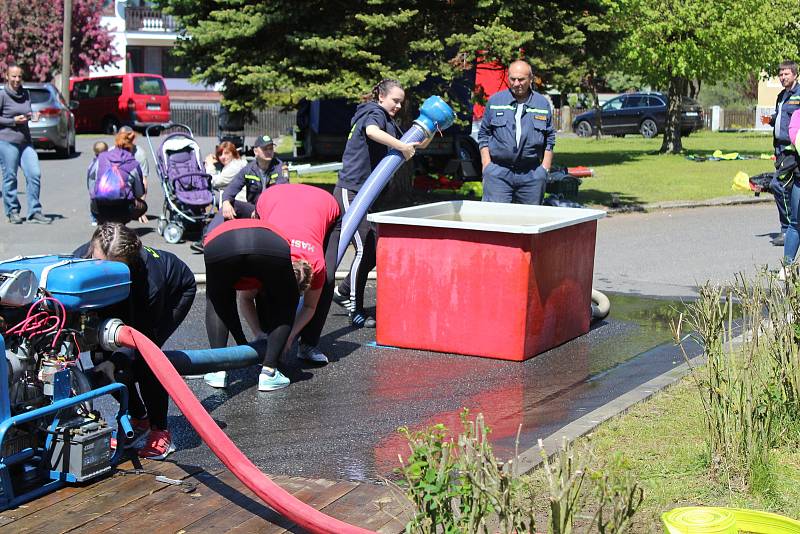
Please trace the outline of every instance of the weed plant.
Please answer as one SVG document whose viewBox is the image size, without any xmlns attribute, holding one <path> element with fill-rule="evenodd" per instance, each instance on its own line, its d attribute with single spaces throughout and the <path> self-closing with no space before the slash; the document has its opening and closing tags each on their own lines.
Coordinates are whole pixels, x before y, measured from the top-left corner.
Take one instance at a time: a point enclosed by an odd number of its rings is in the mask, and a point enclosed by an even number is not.
<svg viewBox="0 0 800 534">
<path fill-rule="evenodd" d="M 461 415 L 463 431 L 455 441 L 447 437 L 447 430 L 441 423 L 421 432 L 410 432 L 406 427 L 399 430 L 409 440 L 410 454 L 398 470 L 404 479 L 405 492 L 415 507 L 415 514 L 406 527 L 406 533 L 484 533 L 524 534 L 536 532 L 533 501 L 529 489 L 517 471 L 517 457 L 507 462 L 500 462 L 494 455 L 488 439 L 489 431 L 480 413 L 471 421 L 466 410 Z M 623 460 L 617 456 L 609 465 L 593 470 L 586 469 L 592 453 L 587 449 L 575 449 L 565 440 L 557 453 L 550 457 L 542 449 L 543 469 L 547 477 L 550 508 L 548 532 L 552 534 L 572 534 L 575 519 L 590 499 L 596 509 L 585 532 L 624 533 L 643 499 L 643 491 L 632 478 Z"/>
<path fill-rule="evenodd" d="M 676 339 L 680 344 L 692 337 L 703 346 L 706 365 L 692 369 L 692 376 L 702 399 L 712 474 L 738 489 L 745 489 L 755 493 L 769 493 L 772 479 L 770 454 L 774 447 L 796 438 L 799 418 L 798 403 L 800 396 L 800 362 L 798 358 L 798 331 L 793 317 L 800 317 L 800 280 L 796 267 L 789 267 L 785 282 L 763 269 L 751 281 L 741 275 L 737 276 L 732 287 L 704 286 L 697 301 L 688 305 L 685 313 L 674 327 Z M 744 333 L 741 347 L 735 349 L 733 340 L 740 329 Z M 734 322 L 734 303 L 738 303 L 741 319 Z M 684 320 L 693 333 L 683 336 Z"/>
</svg>

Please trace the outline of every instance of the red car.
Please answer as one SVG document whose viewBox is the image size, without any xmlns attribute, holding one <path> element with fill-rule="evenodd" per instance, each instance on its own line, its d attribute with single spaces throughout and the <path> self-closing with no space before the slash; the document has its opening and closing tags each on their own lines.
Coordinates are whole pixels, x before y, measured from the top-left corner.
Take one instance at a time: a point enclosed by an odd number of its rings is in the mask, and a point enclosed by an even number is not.
<svg viewBox="0 0 800 534">
<path fill-rule="evenodd" d="M 76 126 L 77 132 L 102 132 L 110 134 L 115 133 L 122 124 L 142 129 L 150 125 L 163 123 L 170 121 L 170 101 L 166 84 L 161 76 L 153 74 L 130 73 L 120 75 L 89 77 L 74 77 L 70 79 L 71 100 L 81 103 L 75 111 Z"/>
</svg>

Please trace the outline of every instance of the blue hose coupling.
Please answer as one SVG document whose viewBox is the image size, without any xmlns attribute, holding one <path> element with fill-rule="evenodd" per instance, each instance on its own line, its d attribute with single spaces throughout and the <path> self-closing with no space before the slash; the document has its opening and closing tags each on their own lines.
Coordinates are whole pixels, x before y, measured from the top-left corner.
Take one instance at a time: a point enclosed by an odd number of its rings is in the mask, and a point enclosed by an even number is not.
<svg viewBox="0 0 800 534">
<path fill-rule="evenodd" d="M 414 122 L 419 125 L 425 130 L 428 137 L 432 136 L 437 130 L 444 130 L 450 127 L 453 123 L 456 117 L 455 113 L 450 106 L 437 96 L 432 96 L 425 100 L 420 109 L 420 115 Z"/>
</svg>

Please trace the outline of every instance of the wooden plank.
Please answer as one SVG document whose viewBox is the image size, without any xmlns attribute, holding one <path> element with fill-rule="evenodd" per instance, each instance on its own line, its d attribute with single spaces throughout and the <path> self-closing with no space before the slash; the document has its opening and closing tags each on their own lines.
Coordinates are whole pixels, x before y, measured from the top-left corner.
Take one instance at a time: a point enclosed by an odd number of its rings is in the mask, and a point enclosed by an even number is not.
<svg viewBox="0 0 800 534">
<path fill-rule="evenodd" d="M 14 522 L 13 527 L 16 532 L 61 532 L 66 531 L 85 521 L 89 510 L 96 514 L 103 514 L 113 504 L 119 506 L 153 492 L 162 489 L 165 484 L 156 482 L 152 474 L 130 475 L 119 475 L 99 481 L 81 492 L 72 494 L 52 505 L 25 516 Z M 170 462 L 164 462 L 157 466 L 158 473 L 171 478 L 180 479 L 189 475 L 187 469 Z M 196 470 L 199 468 L 188 468 Z"/>
<path fill-rule="evenodd" d="M 180 487 L 162 484 L 162 488 L 127 503 L 119 507 L 105 512 L 91 519 L 73 531 L 82 534 L 89 534 L 107 532 L 120 523 L 132 518 L 138 523 L 135 531 L 141 531 L 146 524 L 147 512 L 159 503 L 169 499 L 177 493 L 183 493 Z"/>
<path fill-rule="evenodd" d="M 186 526 L 182 530 L 186 534 L 213 532 L 225 532 L 256 516 L 261 517 L 265 522 L 281 525 L 290 523 L 269 507 L 262 503 L 260 499 L 229 472 L 225 472 L 219 475 L 219 484 L 226 487 L 229 494 L 229 502 L 222 507 Z M 274 482 L 284 487 L 294 483 L 290 481 L 290 477 L 283 476 L 271 477 Z M 212 489 L 219 492 L 226 491 L 215 486 L 209 485 Z"/>
<path fill-rule="evenodd" d="M 366 484 L 362 484 L 331 504 L 321 509 L 322 512 L 352 524 L 373 530 L 380 528 L 394 520 L 394 511 L 391 515 L 382 509 L 393 501 L 389 497 L 389 490 L 384 487 Z"/>
<path fill-rule="evenodd" d="M 332 502 L 339 495 L 345 494 L 354 489 L 353 484 L 345 482 L 338 486 L 336 482 L 321 479 L 311 480 L 294 477 L 289 482 L 294 484 L 281 485 L 294 496 L 319 494 L 320 502 Z M 293 532 L 305 532 L 293 523 L 285 520 L 279 525 L 272 525 L 266 524 L 261 517 L 252 517 L 227 531 L 231 534 L 279 534 L 289 530 Z M 296 491 L 292 487 L 297 487 Z"/>
<path fill-rule="evenodd" d="M 149 530 L 155 532 L 170 532 L 185 531 L 188 526 L 198 523 L 203 525 L 205 517 L 228 504 L 229 500 L 225 494 L 240 496 L 243 492 L 229 484 L 220 482 L 220 478 L 206 474 L 197 478 L 203 485 L 192 494 L 175 494 L 168 499 L 148 509 L 144 518 L 132 518 L 111 528 L 108 532 L 122 532 L 129 533 L 131 529 L 136 528 L 137 521 L 144 519 L 147 523 Z M 229 481 L 237 480 L 229 473 L 223 473 Z M 206 533 L 212 530 L 205 525 Z"/>
<path fill-rule="evenodd" d="M 81 492 L 97 484 L 108 480 L 108 477 L 102 477 L 80 485 L 68 485 L 58 490 L 24 504 L 16 508 L 0 512 L 0 526 L 2 526 L 38 511 L 42 509 L 53 505 L 73 495 Z M 119 465 L 117 469 L 133 469 L 133 464 L 129 460 Z"/>
</svg>

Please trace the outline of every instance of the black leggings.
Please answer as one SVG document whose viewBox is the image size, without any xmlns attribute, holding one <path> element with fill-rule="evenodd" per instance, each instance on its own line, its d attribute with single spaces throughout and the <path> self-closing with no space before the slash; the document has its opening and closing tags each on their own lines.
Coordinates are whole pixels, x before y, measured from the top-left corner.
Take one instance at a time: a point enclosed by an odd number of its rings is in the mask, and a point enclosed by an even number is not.
<svg viewBox="0 0 800 534">
<path fill-rule="evenodd" d="M 244 277 L 253 278 L 260 282 L 261 287 L 255 299 L 259 322 L 262 330 L 268 334 L 268 343 L 263 355 L 263 366 L 275 368 L 290 333 L 299 301 L 299 292 L 291 262 L 289 246 L 285 239 L 265 228 L 243 228 L 223 232 L 205 246 L 206 280 L 206 329 L 211 348 L 226 347 L 229 332 L 233 337 L 236 343 L 242 345 L 247 343 L 237 309 L 235 284 Z"/>
<path fill-rule="evenodd" d="M 376 266 L 376 250 L 377 234 L 373 225 L 368 222 L 365 215 L 360 222 L 351 242 L 355 248 L 355 255 L 348 274 L 339 285 L 339 293 L 345 296 L 349 295 L 355 306 L 355 311 L 362 311 L 364 306 L 364 294 L 369 272 Z M 334 190 L 334 195 L 340 208 L 341 213 L 345 213 L 358 191 L 349 190 L 336 186 Z"/>
</svg>

